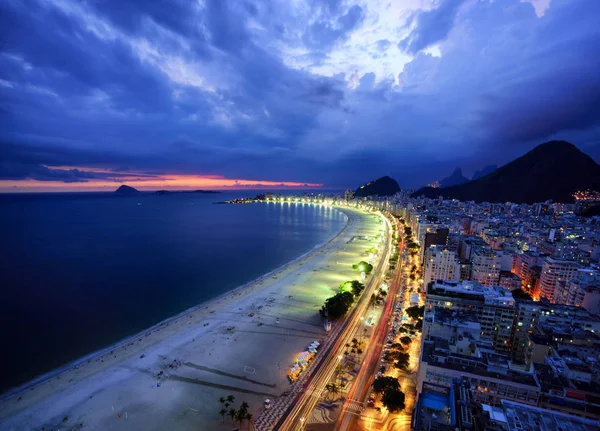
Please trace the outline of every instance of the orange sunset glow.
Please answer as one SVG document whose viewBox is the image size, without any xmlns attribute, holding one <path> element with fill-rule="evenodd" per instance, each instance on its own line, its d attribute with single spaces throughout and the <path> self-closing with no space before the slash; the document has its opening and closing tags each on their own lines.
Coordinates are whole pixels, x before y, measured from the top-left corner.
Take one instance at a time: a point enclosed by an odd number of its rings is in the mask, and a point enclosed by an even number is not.
<svg viewBox="0 0 600 431">
<path fill-rule="evenodd" d="M 80 181 L 73 182 L 53 181 L 39 181 L 31 178 L 20 180 L 0 180 L 0 192 L 48 192 L 71 191 L 112 191 L 124 183 L 139 190 L 153 191 L 161 189 L 172 190 L 217 189 L 270 188 L 276 189 L 291 188 L 321 187 L 323 184 L 286 181 L 254 180 L 227 178 L 215 175 L 192 175 L 178 174 L 170 175 L 162 174 L 158 175 L 144 173 L 126 172 L 116 172 L 95 168 L 85 168 L 61 166 L 53 169 L 60 170 L 70 170 L 75 169 L 89 173 L 98 174 L 99 178 L 85 178 Z"/>
</svg>

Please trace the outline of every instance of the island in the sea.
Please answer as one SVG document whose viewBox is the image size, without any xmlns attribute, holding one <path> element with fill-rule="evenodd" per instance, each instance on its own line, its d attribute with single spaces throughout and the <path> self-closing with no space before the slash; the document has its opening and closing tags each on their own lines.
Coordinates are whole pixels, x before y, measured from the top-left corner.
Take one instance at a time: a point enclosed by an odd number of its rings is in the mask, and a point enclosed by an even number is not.
<svg viewBox="0 0 600 431">
<path fill-rule="evenodd" d="M 135 194 L 140 192 L 136 189 L 130 186 L 125 185 L 121 185 L 121 186 L 117 188 L 114 192 L 114 193 L 124 195 Z"/>
</svg>

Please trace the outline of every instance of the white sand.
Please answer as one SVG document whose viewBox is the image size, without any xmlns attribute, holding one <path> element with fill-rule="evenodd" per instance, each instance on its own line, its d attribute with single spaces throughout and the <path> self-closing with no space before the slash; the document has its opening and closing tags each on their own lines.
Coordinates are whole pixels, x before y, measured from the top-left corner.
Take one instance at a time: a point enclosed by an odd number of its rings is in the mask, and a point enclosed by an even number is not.
<svg viewBox="0 0 600 431">
<path fill-rule="evenodd" d="M 338 236 L 319 249 L 252 283 L 167 321 L 112 347 L 90 356 L 78 364 L 28 386 L 19 392 L 0 400 L 0 430 L 7 430 L 159 430 L 228 430 L 234 428 L 229 417 L 221 424 L 219 396 L 235 395 L 235 409 L 243 401 L 250 403 L 250 412 L 257 416 L 265 398 L 273 398 L 289 387 L 285 372 L 292 365 L 295 355 L 314 340 L 322 340 L 326 337 L 318 311 L 325 299 L 335 293 L 342 282 L 358 277 L 350 266 L 366 256 L 365 251 L 372 245 L 365 241 L 351 238 L 360 235 L 376 235 L 382 228 L 377 217 L 344 208 L 349 219 L 347 225 Z M 281 374 L 276 366 L 281 363 Z"/>
</svg>

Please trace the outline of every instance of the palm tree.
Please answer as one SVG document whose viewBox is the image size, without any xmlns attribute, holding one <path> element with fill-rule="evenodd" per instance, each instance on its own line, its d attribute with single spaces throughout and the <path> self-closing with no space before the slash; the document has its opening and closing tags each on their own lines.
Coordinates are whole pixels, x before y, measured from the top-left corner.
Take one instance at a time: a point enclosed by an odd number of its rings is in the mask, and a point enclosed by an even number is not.
<svg viewBox="0 0 600 431">
<path fill-rule="evenodd" d="M 219 413 L 222 417 L 223 421 L 224 424 L 224 418 L 227 413 L 227 409 L 226 408 L 222 408 L 219 412 Z"/>
<path fill-rule="evenodd" d="M 237 416 L 237 411 L 233 408 L 229 410 L 229 415 L 231 418 L 233 424 L 234 422 L 234 421 Z"/>
<path fill-rule="evenodd" d="M 338 364 L 336 367 L 335 372 L 337 376 L 337 378 L 341 378 L 345 373 L 346 375 L 346 370 L 343 364 Z"/>
<path fill-rule="evenodd" d="M 330 384 L 326 384 L 325 388 L 327 391 L 329 396 L 330 395 L 333 393 L 333 392 L 335 384 L 334 384 L 328 383 Z"/>
<path fill-rule="evenodd" d="M 235 398 L 233 395 L 229 395 L 226 400 L 226 401 L 230 403 L 230 404 L 234 402 Z"/>
<path fill-rule="evenodd" d="M 339 393 L 339 386 L 334 383 L 330 385 L 332 386 L 331 387 L 329 391 L 334 395 L 338 393 Z"/>
<path fill-rule="evenodd" d="M 240 409 L 236 413 L 236 418 L 235 418 L 239 423 L 241 429 L 242 424 L 245 419 L 246 415 L 246 412 L 245 412 Z"/>
<path fill-rule="evenodd" d="M 240 423 L 240 428 L 244 419 L 245 421 L 248 412 L 249 404 L 245 401 L 241 404 L 240 408 L 237 413 L 237 418 Z"/>
<path fill-rule="evenodd" d="M 248 430 L 250 429 L 250 425 L 252 424 L 253 415 L 250 413 L 246 413 L 246 417 L 245 418 L 248 422 Z"/>
<path fill-rule="evenodd" d="M 219 402 L 223 405 L 225 404 L 226 400 L 224 397 L 220 397 L 219 400 Z"/>
</svg>

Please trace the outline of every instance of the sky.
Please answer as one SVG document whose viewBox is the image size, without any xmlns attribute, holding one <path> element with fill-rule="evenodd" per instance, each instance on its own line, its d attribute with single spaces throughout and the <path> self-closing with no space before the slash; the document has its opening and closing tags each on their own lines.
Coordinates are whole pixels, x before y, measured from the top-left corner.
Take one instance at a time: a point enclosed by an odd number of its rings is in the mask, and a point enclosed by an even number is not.
<svg viewBox="0 0 600 431">
<path fill-rule="evenodd" d="M 467 176 L 488 164 L 504 164 L 548 140 L 565 139 L 600 161 L 600 0 L 163 0 L 5 0 L 0 3 L 0 191 L 112 190 L 125 183 L 144 190 L 200 188 L 352 188 L 386 174 L 396 179 L 402 188 L 415 188 L 447 176 L 459 165 Z"/>
</svg>

